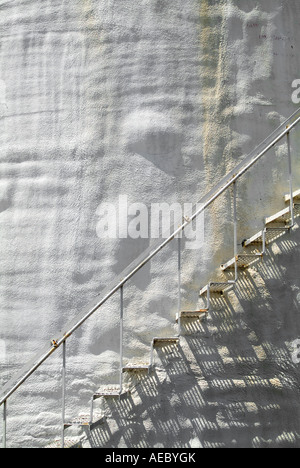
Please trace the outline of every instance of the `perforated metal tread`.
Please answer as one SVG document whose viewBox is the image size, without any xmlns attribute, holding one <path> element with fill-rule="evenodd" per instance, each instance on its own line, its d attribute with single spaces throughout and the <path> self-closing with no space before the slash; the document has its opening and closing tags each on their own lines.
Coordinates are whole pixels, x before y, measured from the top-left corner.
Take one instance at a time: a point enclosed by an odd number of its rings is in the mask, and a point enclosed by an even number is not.
<svg viewBox="0 0 300 468">
<path fill-rule="evenodd" d="M 291 221 L 291 208 L 290 206 L 286 208 L 275 214 L 271 216 L 266 218 L 265 221 L 266 227 L 270 227 L 270 225 L 275 224 L 275 225 L 279 223 L 284 224 L 285 224 Z M 300 204 L 298 203 L 294 203 L 293 206 L 294 212 L 294 216 L 297 216 L 296 217 L 300 215 Z"/>
<path fill-rule="evenodd" d="M 201 310 L 191 311 L 181 311 L 180 314 L 177 314 L 176 320 L 178 323 L 179 318 L 200 318 L 207 315 L 209 311 L 209 309 L 199 309 Z"/>
<path fill-rule="evenodd" d="M 234 281 L 230 282 L 212 282 L 208 284 L 203 288 L 201 289 L 199 294 L 200 296 L 204 295 L 208 293 L 208 289 L 210 292 L 211 293 L 222 293 L 228 289 L 228 288 L 232 287 L 235 283 Z"/>
<path fill-rule="evenodd" d="M 109 387 L 100 390 L 93 395 L 93 398 L 94 400 L 102 397 L 119 397 L 120 395 L 120 387 L 116 386 L 117 387 Z"/>
<path fill-rule="evenodd" d="M 179 343 L 180 339 L 179 337 L 157 337 L 153 339 L 153 346 L 155 346 L 157 344 L 175 344 Z"/>
<path fill-rule="evenodd" d="M 90 421 L 90 416 L 88 415 L 83 415 L 73 419 L 72 421 L 64 423 L 64 427 L 65 429 L 72 426 L 78 426 L 82 427 L 86 426 L 90 426 L 91 422 Z"/>
<path fill-rule="evenodd" d="M 122 371 L 123 373 L 128 372 L 138 372 L 149 371 L 151 365 L 147 364 L 140 365 L 128 365 L 122 368 Z"/>
<path fill-rule="evenodd" d="M 228 269 L 234 268 L 236 263 L 239 268 L 246 268 L 259 259 L 264 255 L 258 253 L 256 254 L 241 254 L 228 261 L 226 264 L 222 264 L 221 267 L 222 270 L 225 271 Z"/>
<path fill-rule="evenodd" d="M 285 228 L 283 227 L 269 227 L 265 229 L 265 240 L 266 244 L 268 244 L 274 241 L 286 233 L 286 232 L 290 230 L 289 226 Z M 253 244 L 262 244 L 263 242 L 263 232 L 261 231 L 256 234 L 242 243 L 243 247 L 247 247 Z"/>
<path fill-rule="evenodd" d="M 82 444 L 82 443 L 81 439 L 75 439 L 65 438 L 64 441 L 64 448 L 81 448 Z M 62 443 L 61 439 L 56 439 L 58 440 L 55 440 L 50 444 L 45 447 L 48 449 L 54 449 L 61 448 Z"/>
<path fill-rule="evenodd" d="M 253 236 L 242 243 L 243 247 L 247 247 L 253 244 L 263 244 L 263 233 L 265 230 L 265 239 L 266 245 L 274 241 L 285 234 L 286 232 L 290 230 L 291 226 L 276 226 L 277 223 L 285 224 L 287 219 L 291 220 L 290 212 L 290 208 L 288 208 L 280 212 L 271 217 L 267 218 L 268 223 L 265 229 L 257 233 Z M 300 204 L 294 204 L 294 214 L 297 218 L 300 214 Z M 282 217 L 283 211 L 285 213 Z"/>
<path fill-rule="evenodd" d="M 266 226 L 270 225 L 268 224 L 279 223 L 288 223 L 291 218 L 291 211 L 290 207 L 288 207 L 278 212 L 271 216 L 266 218 L 265 221 Z"/>
</svg>

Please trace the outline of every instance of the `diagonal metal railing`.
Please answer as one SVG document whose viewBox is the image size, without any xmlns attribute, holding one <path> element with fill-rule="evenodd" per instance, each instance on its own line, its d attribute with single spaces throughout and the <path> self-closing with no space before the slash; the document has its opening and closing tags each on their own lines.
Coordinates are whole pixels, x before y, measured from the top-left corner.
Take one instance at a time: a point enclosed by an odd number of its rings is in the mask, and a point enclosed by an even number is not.
<svg viewBox="0 0 300 468">
<path fill-rule="evenodd" d="M 300 122 L 300 109 L 298 109 L 246 157 L 195 205 L 191 213 L 179 222 L 179 227 L 173 227 L 172 233 L 163 240 L 160 239 L 146 250 L 117 277 L 114 283 L 103 291 L 101 297 L 96 299 L 62 330 L 51 340 L 51 345 L 48 345 L 42 350 L 3 387 L 0 394 L 0 406 L 3 406 L 3 447 L 6 447 L 7 401 L 30 376 L 59 348 L 63 345 L 63 377 L 62 402 L 63 424 L 64 426 L 65 399 L 66 343 L 69 337 L 93 315 L 113 296 L 119 291 L 121 296 L 120 331 L 120 392 L 122 391 L 123 333 L 123 289 L 125 284 L 136 274 L 154 257 L 173 240 L 178 238 L 178 284 L 178 305 L 180 309 L 180 284 L 181 252 L 180 235 L 189 224 L 200 215 L 216 200 L 231 187 L 250 169 L 272 148 L 287 136 L 290 191 L 291 214 L 293 211 L 293 193 L 292 168 L 290 142 L 289 134 Z M 235 232 L 235 250 L 236 248 L 236 230 Z M 181 328 L 179 319 L 179 333 Z"/>
</svg>

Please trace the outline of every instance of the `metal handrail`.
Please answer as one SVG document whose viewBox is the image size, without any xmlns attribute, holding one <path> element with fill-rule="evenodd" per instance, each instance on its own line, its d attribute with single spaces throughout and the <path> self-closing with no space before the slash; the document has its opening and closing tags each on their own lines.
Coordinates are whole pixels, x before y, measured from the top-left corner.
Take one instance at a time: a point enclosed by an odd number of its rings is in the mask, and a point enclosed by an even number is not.
<svg viewBox="0 0 300 468">
<path fill-rule="evenodd" d="M 6 403 L 8 399 L 39 367 L 84 323 L 110 298 L 125 285 L 133 276 L 175 238 L 195 219 L 220 196 L 240 178 L 257 162 L 274 146 L 294 129 L 300 121 L 300 109 L 298 109 L 266 139 L 258 146 L 238 165 L 228 174 L 194 206 L 198 207 L 191 215 L 176 229 L 162 242 L 160 240 L 141 255 L 132 263 L 125 270 L 112 288 L 105 290 L 102 299 L 98 299 L 65 328 L 66 331 L 61 333 L 59 338 L 53 341 L 50 350 L 48 346 L 33 360 L 6 384 L 1 391 L 0 406 L 4 404 L 4 412 L 6 412 Z"/>
</svg>

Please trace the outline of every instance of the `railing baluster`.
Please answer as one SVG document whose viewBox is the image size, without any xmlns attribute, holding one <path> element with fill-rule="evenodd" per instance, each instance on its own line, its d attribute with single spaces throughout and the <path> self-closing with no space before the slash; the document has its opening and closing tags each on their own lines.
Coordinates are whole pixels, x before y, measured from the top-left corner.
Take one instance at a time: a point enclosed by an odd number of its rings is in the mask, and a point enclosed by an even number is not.
<svg viewBox="0 0 300 468">
<path fill-rule="evenodd" d="M 294 208 L 293 188 L 293 184 L 292 165 L 291 151 L 290 140 L 290 133 L 287 133 L 288 156 L 289 174 L 290 195 L 290 200 L 291 220 L 291 227 L 293 227 L 295 223 Z"/>
<path fill-rule="evenodd" d="M 6 431 L 7 413 L 7 402 L 5 399 L 3 406 L 3 447 L 5 450 L 6 446 Z"/>
<path fill-rule="evenodd" d="M 234 211 L 234 247 L 235 267 L 235 282 L 239 281 L 238 280 L 238 265 L 237 261 L 238 251 L 238 245 L 237 226 L 237 182 L 234 182 L 233 187 L 233 191 Z"/>
<path fill-rule="evenodd" d="M 62 379 L 62 423 L 61 444 L 61 448 L 64 449 L 65 445 L 65 411 L 66 391 L 66 341 L 64 341 L 63 344 L 63 358 Z"/>
<path fill-rule="evenodd" d="M 267 228 L 265 227 L 262 232 L 262 246 L 263 244 L 262 251 L 262 255 L 265 255 L 266 253 L 266 247 L 267 249 L 266 242 Z"/>
<path fill-rule="evenodd" d="M 179 335 L 181 335 L 181 238 L 179 233 L 178 242 L 178 327 Z"/>
<path fill-rule="evenodd" d="M 123 286 L 121 286 L 120 291 L 120 395 L 122 394 L 123 386 L 123 345 L 124 325 L 124 293 Z"/>
<path fill-rule="evenodd" d="M 207 289 L 207 309 L 210 310 L 211 297 L 210 286 L 211 286 L 209 282 Z"/>
</svg>

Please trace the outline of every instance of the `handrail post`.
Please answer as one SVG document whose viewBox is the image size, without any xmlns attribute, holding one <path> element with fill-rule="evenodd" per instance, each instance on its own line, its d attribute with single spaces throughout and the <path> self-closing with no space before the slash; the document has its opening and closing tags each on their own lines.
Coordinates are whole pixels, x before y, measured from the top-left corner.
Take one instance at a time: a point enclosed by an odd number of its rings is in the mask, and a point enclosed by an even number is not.
<svg viewBox="0 0 300 468">
<path fill-rule="evenodd" d="M 209 282 L 207 289 L 207 309 L 210 310 L 211 296 L 211 294 L 210 289 L 211 285 Z"/>
<path fill-rule="evenodd" d="M 150 367 L 149 372 L 151 368 L 151 370 L 152 370 L 154 358 L 154 340 L 152 340 L 151 345 L 150 363 Z"/>
<path fill-rule="evenodd" d="M 238 254 L 238 246 L 237 227 L 237 182 L 235 181 L 233 185 L 233 189 L 234 209 L 234 248 L 235 268 L 235 282 L 239 281 L 238 280 L 238 262 L 237 258 Z"/>
<path fill-rule="evenodd" d="M 178 330 L 180 336 L 181 334 L 181 238 L 179 233 L 178 240 Z"/>
<path fill-rule="evenodd" d="M 123 284 L 120 289 L 120 396 L 121 396 L 123 388 L 123 350 L 124 320 L 124 295 Z"/>
<path fill-rule="evenodd" d="M 5 400 L 3 406 L 3 447 L 5 450 L 6 446 L 6 430 L 7 412 L 7 400 Z"/>
<path fill-rule="evenodd" d="M 65 445 L 65 410 L 66 390 L 66 341 L 64 341 L 63 344 L 63 358 L 62 379 L 62 421 L 61 442 L 61 448 L 64 449 Z"/>
<path fill-rule="evenodd" d="M 292 165 L 291 151 L 290 138 L 290 134 L 288 131 L 287 135 L 288 155 L 289 175 L 290 196 L 290 200 L 291 220 L 291 227 L 293 227 L 295 223 L 294 208 L 293 188 L 293 184 Z"/>
<path fill-rule="evenodd" d="M 262 242 L 263 246 L 262 251 L 262 255 L 265 255 L 266 254 L 266 250 L 267 246 L 266 245 L 267 240 L 266 238 L 267 232 L 267 228 L 265 227 L 262 232 Z"/>
</svg>

